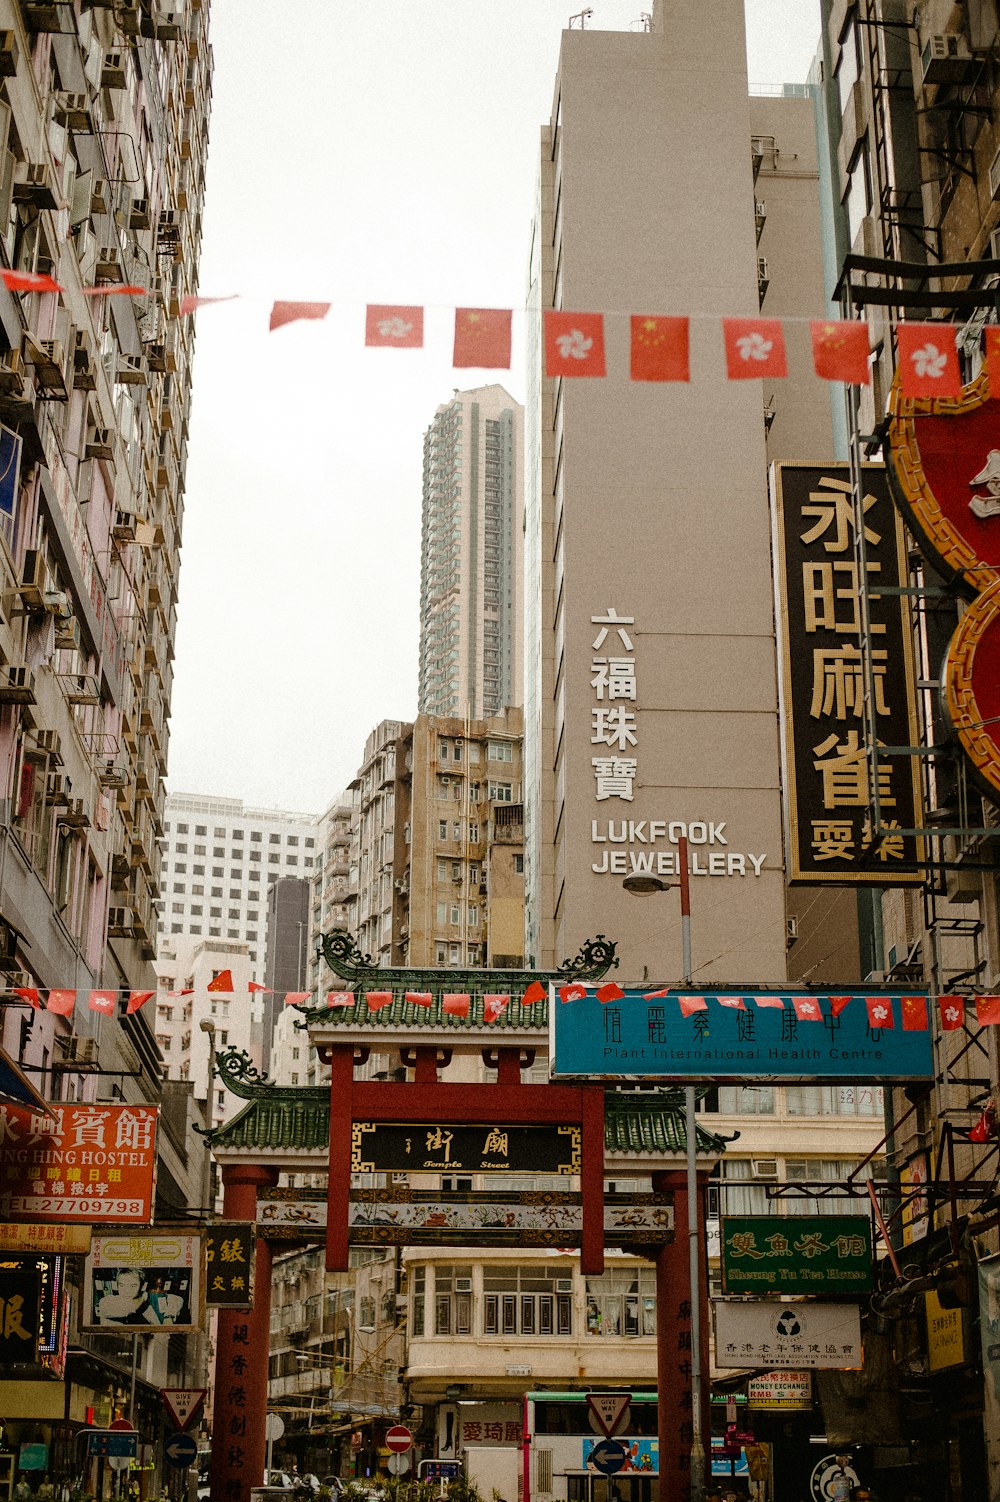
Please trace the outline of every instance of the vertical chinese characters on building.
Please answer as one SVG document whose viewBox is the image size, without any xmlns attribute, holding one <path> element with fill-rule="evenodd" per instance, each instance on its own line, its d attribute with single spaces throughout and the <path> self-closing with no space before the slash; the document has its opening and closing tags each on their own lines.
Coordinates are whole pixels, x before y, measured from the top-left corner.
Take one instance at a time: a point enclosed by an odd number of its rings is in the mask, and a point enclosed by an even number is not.
<svg viewBox="0 0 1000 1502">
<path fill-rule="evenodd" d="M 637 745 L 636 710 L 636 672 L 634 642 L 627 628 L 634 627 L 634 617 L 620 616 L 612 606 L 605 614 L 591 617 L 591 624 L 596 627 L 591 664 L 591 685 L 597 702 L 592 709 L 591 746 L 602 748 L 592 759 L 596 802 L 618 799 L 632 802 L 638 755 L 632 754 Z"/>
</svg>

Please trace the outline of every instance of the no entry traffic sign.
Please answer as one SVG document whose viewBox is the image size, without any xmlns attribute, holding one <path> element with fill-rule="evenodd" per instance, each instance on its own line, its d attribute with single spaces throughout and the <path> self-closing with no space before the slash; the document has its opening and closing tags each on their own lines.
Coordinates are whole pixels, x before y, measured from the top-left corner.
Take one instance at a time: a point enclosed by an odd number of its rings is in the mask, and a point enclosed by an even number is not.
<svg viewBox="0 0 1000 1502">
<path fill-rule="evenodd" d="M 413 1437 L 409 1429 L 402 1425 L 392 1426 L 387 1432 L 385 1442 L 388 1449 L 397 1454 L 407 1452 L 413 1446 Z"/>
</svg>

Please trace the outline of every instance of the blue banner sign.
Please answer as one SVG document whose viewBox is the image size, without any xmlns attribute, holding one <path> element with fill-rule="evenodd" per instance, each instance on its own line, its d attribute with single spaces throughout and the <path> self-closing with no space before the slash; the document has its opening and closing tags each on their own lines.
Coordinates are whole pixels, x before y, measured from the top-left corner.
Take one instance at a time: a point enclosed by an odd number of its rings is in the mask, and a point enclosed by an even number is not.
<svg viewBox="0 0 1000 1502">
<path fill-rule="evenodd" d="M 564 1002 L 555 989 L 550 1001 L 550 1053 L 553 1078 L 710 1079 L 762 1079 L 913 1080 L 933 1077 L 929 1003 L 926 994 L 842 988 L 836 993 L 727 989 L 702 992 L 673 989 L 632 989 L 604 1004 L 592 992 Z"/>
</svg>

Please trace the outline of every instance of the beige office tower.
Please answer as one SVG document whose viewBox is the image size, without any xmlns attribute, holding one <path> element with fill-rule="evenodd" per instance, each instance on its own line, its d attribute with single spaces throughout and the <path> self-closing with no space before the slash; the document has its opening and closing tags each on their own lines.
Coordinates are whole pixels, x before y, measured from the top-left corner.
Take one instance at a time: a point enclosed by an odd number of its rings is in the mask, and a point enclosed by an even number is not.
<svg viewBox="0 0 1000 1502">
<path fill-rule="evenodd" d="M 782 458 L 827 458 L 832 444 L 829 395 L 812 377 L 804 322 L 790 340 L 791 378 L 765 393 L 759 380 L 727 380 L 720 318 L 764 314 L 820 316 L 823 308 L 813 123 L 803 98 L 748 98 L 742 0 L 720 0 L 712 6 L 658 5 L 648 33 L 564 32 L 551 121 L 542 134 L 540 190 L 530 263 L 526 494 L 526 733 L 527 955 L 542 966 L 561 961 L 597 932 L 618 939 L 627 978 L 677 979 L 682 973 L 678 894 L 637 898 L 622 888 L 634 871 L 676 878 L 678 837 L 689 839 L 695 981 L 785 978 L 786 930 L 767 479 L 767 423 Z M 548 380 L 543 373 L 541 309 L 605 313 L 607 378 Z M 691 316 L 691 382 L 666 384 L 631 382 L 629 346 L 631 313 Z M 766 268 L 760 266 L 762 231 L 751 139 L 766 130 L 774 217 L 782 226 Z M 782 289 L 782 254 L 792 258 L 790 278 Z M 788 132 L 804 137 L 798 162 Z"/>
<path fill-rule="evenodd" d="M 508 706 L 522 704 L 523 456 L 523 408 L 498 384 L 459 393 L 438 409 L 424 441 L 418 710 L 422 713 L 477 718 L 499 714 Z"/>
</svg>

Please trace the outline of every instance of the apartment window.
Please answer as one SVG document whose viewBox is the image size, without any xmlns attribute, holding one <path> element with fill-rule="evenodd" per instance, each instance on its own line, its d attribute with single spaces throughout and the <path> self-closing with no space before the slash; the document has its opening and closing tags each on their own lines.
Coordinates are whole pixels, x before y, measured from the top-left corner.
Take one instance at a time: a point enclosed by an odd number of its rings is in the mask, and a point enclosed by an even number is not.
<svg viewBox="0 0 1000 1502">
<path fill-rule="evenodd" d="M 202 927 L 199 925 L 192 924 L 189 930 L 190 934 L 200 936 L 202 932 Z M 179 925 L 177 931 L 181 930 Z"/>
<path fill-rule="evenodd" d="M 231 888 L 229 890 L 229 895 L 230 899 L 239 899 L 242 894 L 240 887 Z"/>
<path fill-rule="evenodd" d="M 278 864 L 280 860 L 280 853 L 269 853 L 269 864 Z"/>
<path fill-rule="evenodd" d="M 435 963 L 440 966 L 447 964 L 447 945 L 442 942 L 436 942 L 436 954 Z"/>
<path fill-rule="evenodd" d="M 205 876 L 205 869 L 204 865 L 196 864 L 192 866 L 192 871 L 194 875 L 198 875 Z"/>
<path fill-rule="evenodd" d="M 202 844 L 195 844 L 193 853 L 197 856 L 198 855 L 205 856 L 207 852 L 206 846 Z"/>
<path fill-rule="evenodd" d="M 449 874 L 447 861 L 442 859 L 438 859 L 436 868 L 438 881 L 443 881 L 447 880 Z"/>
<path fill-rule="evenodd" d="M 288 835 L 286 842 L 289 847 L 296 847 L 299 843 L 299 837 L 292 835 Z"/>
<path fill-rule="evenodd" d="M 241 828 L 233 831 L 232 836 L 234 842 L 242 842 L 244 839 L 244 832 Z"/>
<path fill-rule="evenodd" d="M 769 1086 L 720 1086 L 718 1092 L 718 1109 L 721 1114 L 773 1115 L 775 1111 L 775 1090 Z"/>
<path fill-rule="evenodd" d="M 259 915 L 257 910 L 248 910 L 247 919 L 250 922 L 256 922 Z"/>
<path fill-rule="evenodd" d="M 315 839 L 312 837 L 306 837 L 304 842 L 306 848 L 314 848 L 315 844 Z"/>
<path fill-rule="evenodd" d="M 225 871 L 223 867 L 213 867 L 212 872 L 213 878 L 219 879 L 224 877 Z"/>
<path fill-rule="evenodd" d="M 858 25 L 856 20 L 852 20 L 844 36 L 835 76 L 837 81 L 841 114 L 847 109 L 852 88 L 862 73 L 863 65 L 861 35 L 862 29 Z"/>
<path fill-rule="evenodd" d="M 436 908 L 436 921 L 439 926 L 443 926 L 448 921 L 447 916 L 448 904 L 442 901 L 437 903 Z"/>
<path fill-rule="evenodd" d="M 488 794 L 490 801 L 503 802 L 513 802 L 513 791 L 512 784 L 508 783 L 496 782 L 490 781 Z"/>
<path fill-rule="evenodd" d="M 185 835 L 189 833 L 189 827 L 187 823 L 181 824 L 177 824 L 177 834 L 185 834 Z"/>
<path fill-rule="evenodd" d="M 274 845 L 280 844 L 281 840 L 280 834 L 271 833 L 269 836 L 269 844 Z"/>
<path fill-rule="evenodd" d="M 177 862 L 174 867 L 175 874 L 182 873 L 186 873 L 187 869 L 186 863 Z"/>
<path fill-rule="evenodd" d="M 617 1269 L 586 1280 L 586 1306 L 587 1334 L 592 1336 L 621 1337 L 653 1336 L 656 1332 L 655 1270 L 639 1268 L 635 1269 Z"/>
<path fill-rule="evenodd" d="M 207 826 L 197 825 L 195 827 L 195 836 L 207 837 Z"/>
<path fill-rule="evenodd" d="M 456 925 L 460 922 L 460 907 L 456 904 L 452 904 L 450 908 L 450 913 L 449 920 L 451 924 Z"/>
<path fill-rule="evenodd" d="M 472 1265 L 438 1265 L 435 1272 L 434 1331 L 435 1335 L 471 1335 L 472 1321 Z"/>
<path fill-rule="evenodd" d="M 449 954 L 448 963 L 452 966 L 459 966 L 461 963 L 461 945 L 454 943 L 449 946 Z"/>
<path fill-rule="evenodd" d="M 186 842 L 182 842 L 177 844 L 175 848 L 177 854 L 182 854 L 188 854 L 188 847 Z"/>
<path fill-rule="evenodd" d="M 254 930 L 249 930 L 246 936 L 248 942 L 253 943 L 257 942 L 258 933 Z"/>
<path fill-rule="evenodd" d="M 262 858 L 262 853 L 258 851 L 250 851 L 250 862 L 260 862 Z M 250 880 L 259 879 L 259 875 L 255 878 L 254 872 L 251 871 L 250 876 Z"/>
<path fill-rule="evenodd" d="M 211 896 L 214 898 L 222 898 L 224 894 L 222 887 L 217 887 L 213 886 L 211 889 Z"/>
<path fill-rule="evenodd" d="M 489 761 L 511 762 L 513 758 L 513 752 L 512 743 L 505 741 L 489 741 L 487 747 L 487 757 Z"/>
<path fill-rule="evenodd" d="M 767 1184 L 762 1182 L 754 1182 L 753 1167 L 750 1159 L 734 1159 L 722 1161 L 721 1211 L 722 1215 L 762 1215 L 772 1210 L 767 1197 Z M 810 1202 L 810 1209 L 814 1208 L 814 1202 Z"/>
<path fill-rule="evenodd" d="M 788 1086 L 785 1090 L 785 1103 L 788 1114 L 796 1116 L 852 1116 L 881 1117 L 884 1109 L 883 1091 L 881 1087 L 871 1086 L 814 1085 L 810 1086 Z"/>
<path fill-rule="evenodd" d="M 425 1320 L 426 1284 L 426 1267 L 416 1267 L 411 1270 L 410 1275 L 411 1297 L 411 1335 L 416 1336 L 423 1336 Z"/>
<path fill-rule="evenodd" d="M 194 904 L 191 908 L 191 912 L 193 916 L 201 916 L 203 913 L 203 908 L 201 904 Z"/>
<path fill-rule="evenodd" d="M 181 914 L 184 910 L 184 905 L 181 901 L 172 903 L 171 911 L 176 914 Z"/>
<path fill-rule="evenodd" d="M 478 944 L 469 945 L 468 952 L 468 964 L 473 967 L 478 967 L 481 963 L 481 950 Z"/>
<path fill-rule="evenodd" d="M 259 831 L 251 831 L 250 839 L 252 843 L 262 843 L 262 833 Z"/>
<path fill-rule="evenodd" d="M 531 1266 L 512 1267 L 487 1265 L 484 1269 L 483 1335 L 530 1335 L 537 1336 L 568 1335 L 572 1334 L 572 1278 L 568 1269 Z"/>
<path fill-rule="evenodd" d="M 470 822 L 469 827 L 469 841 L 472 843 L 478 843 L 480 838 L 480 825 L 476 822 Z"/>
<path fill-rule="evenodd" d="M 172 884 L 174 893 L 185 893 L 185 882 L 176 882 Z"/>
<path fill-rule="evenodd" d="M 461 841 L 461 825 L 458 821 L 454 821 L 452 827 L 452 838 L 456 841 Z"/>
<path fill-rule="evenodd" d="M 516 874 L 523 874 L 524 870 L 524 857 L 520 854 L 516 854 L 514 857 L 514 870 Z"/>
<path fill-rule="evenodd" d="M 449 755 L 449 744 L 443 739 L 439 741 L 439 757 L 440 761 L 444 762 L 448 761 Z"/>
<path fill-rule="evenodd" d="M 858 145 L 850 164 L 848 187 L 844 202 L 848 220 L 850 244 L 854 245 L 864 217 L 872 211 L 872 182 L 867 133 Z"/>
<path fill-rule="evenodd" d="M 210 908 L 210 916 L 217 919 L 221 919 L 222 915 L 222 909 L 214 906 Z"/>
<path fill-rule="evenodd" d="M 443 840 L 447 840 L 448 836 L 448 822 L 445 820 L 439 820 L 439 839 Z"/>
<path fill-rule="evenodd" d="M 471 925 L 476 925 L 479 921 L 478 905 L 470 905 L 468 908 L 468 923 Z"/>
</svg>

